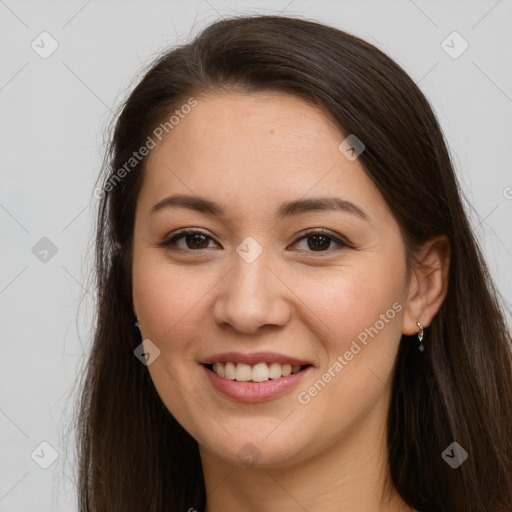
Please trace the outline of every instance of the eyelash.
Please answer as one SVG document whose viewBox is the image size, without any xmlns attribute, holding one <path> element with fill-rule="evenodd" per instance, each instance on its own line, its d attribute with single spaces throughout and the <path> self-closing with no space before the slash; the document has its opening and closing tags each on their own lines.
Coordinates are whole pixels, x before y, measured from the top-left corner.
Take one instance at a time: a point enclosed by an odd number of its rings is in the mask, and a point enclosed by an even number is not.
<svg viewBox="0 0 512 512">
<path fill-rule="evenodd" d="M 188 235 L 201 235 L 212 240 L 214 239 L 201 231 L 189 229 L 183 229 L 173 234 L 172 237 L 165 240 L 157 245 L 173 250 L 191 252 L 196 252 L 209 249 L 211 248 L 195 249 L 184 249 L 172 247 L 176 241 Z M 353 248 L 349 243 L 333 235 L 330 231 L 322 229 L 313 229 L 309 230 L 299 238 L 292 243 L 294 244 L 308 238 L 319 235 L 326 237 L 337 243 L 339 247 L 334 249 L 334 251 L 340 250 L 343 248 Z M 318 253 L 329 253 L 333 252 L 333 248 L 322 251 L 307 251 L 305 252 Z"/>
</svg>

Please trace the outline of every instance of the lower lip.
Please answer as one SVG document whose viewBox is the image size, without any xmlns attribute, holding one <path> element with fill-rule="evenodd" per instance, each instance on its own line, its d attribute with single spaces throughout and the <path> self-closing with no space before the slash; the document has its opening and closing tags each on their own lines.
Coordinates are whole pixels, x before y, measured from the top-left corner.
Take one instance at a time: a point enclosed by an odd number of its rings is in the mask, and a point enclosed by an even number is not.
<svg viewBox="0 0 512 512">
<path fill-rule="evenodd" d="M 296 386 L 313 367 L 310 366 L 294 374 L 276 379 L 270 379 L 261 383 L 249 381 L 241 382 L 224 378 L 219 376 L 214 372 L 202 365 L 210 381 L 217 390 L 224 395 L 232 399 L 242 402 L 254 403 L 272 399 L 284 394 Z"/>
</svg>

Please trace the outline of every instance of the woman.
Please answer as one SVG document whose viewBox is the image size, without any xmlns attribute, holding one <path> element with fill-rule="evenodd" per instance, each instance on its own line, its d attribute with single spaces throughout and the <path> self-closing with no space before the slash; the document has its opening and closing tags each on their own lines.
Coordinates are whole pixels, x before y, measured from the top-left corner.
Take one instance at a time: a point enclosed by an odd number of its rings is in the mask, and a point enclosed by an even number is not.
<svg viewBox="0 0 512 512">
<path fill-rule="evenodd" d="M 468 223 L 445 142 L 429 103 L 406 73 L 379 49 L 345 32 L 307 20 L 256 15 L 219 21 L 206 28 L 194 41 L 165 53 L 153 64 L 123 106 L 115 126 L 105 173 L 95 195 L 101 199 L 97 230 L 98 318 L 77 416 L 79 459 L 79 506 L 82 511 L 276 510 L 499 512 L 512 509 L 512 373 L 510 341 L 496 291 Z"/>
</svg>

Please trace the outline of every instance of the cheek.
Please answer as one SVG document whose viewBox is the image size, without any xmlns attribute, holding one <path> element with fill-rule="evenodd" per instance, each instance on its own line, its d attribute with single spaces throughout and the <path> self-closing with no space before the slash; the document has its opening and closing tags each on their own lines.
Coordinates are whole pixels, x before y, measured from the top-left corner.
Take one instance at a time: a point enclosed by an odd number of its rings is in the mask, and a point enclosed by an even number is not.
<svg viewBox="0 0 512 512">
<path fill-rule="evenodd" d="M 371 258 L 362 258 L 358 264 L 333 269 L 329 273 L 324 272 L 306 279 L 302 277 L 298 282 L 297 294 L 313 314 L 311 321 L 316 324 L 316 331 L 321 327 L 332 349 L 341 350 L 361 333 L 379 321 L 381 315 L 385 315 L 385 320 L 390 320 L 398 316 L 397 305 L 393 310 L 393 304 L 401 302 L 403 295 L 404 280 L 398 265 L 388 267 L 379 260 L 371 261 Z M 395 322 L 386 322 L 386 327 L 392 323 L 399 324 Z M 381 321 L 376 327 L 381 327 Z"/>
<path fill-rule="evenodd" d="M 401 287 L 404 283 L 398 271 L 386 270 L 380 265 L 372 265 L 367 262 L 357 272 L 354 267 L 338 270 L 336 278 L 325 279 L 302 291 L 308 297 L 309 305 L 317 317 L 316 326 L 325 325 L 323 332 L 316 330 L 324 349 L 324 358 L 316 378 L 296 391 L 299 410 L 311 417 L 321 417 L 325 431 L 349 434 L 350 430 L 365 422 L 376 410 L 384 416 L 387 405 L 388 390 L 391 386 L 390 380 L 400 338 L 401 314 L 403 307 L 401 303 Z M 316 439 L 312 450 L 321 448 L 330 439 L 326 436 L 326 440 Z M 297 425 L 298 436 L 307 436 L 304 426 Z"/>
<path fill-rule="evenodd" d="M 206 314 L 204 308 L 206 296 L 214 285 L 214 277 L 211 272 L 199 272 L 197 267 L 180 267 L 172 264 L 155 251 L 141 249 L 134 259 L 133 270 L 133 295 L 143 326 L 142 330 L 144 339 L 150 339 L 160 350 L 160 355 L 148 369 L 158 394 L 167 408 L 181 424 L 190 426 L 196 424 L 194 406 L 195 402 L 190 401 L 192 381 L 190 375 L 190 365 L 184 362 L 193 359 L 194 340 L 200 339 L 201 319 Z M 194 434 L 199 434 L 192 429 Z"/>
<path fill-rule="evenodd" d="M 163 349 L 175 351 L 180 349 L 180 340 L 185 340 L 196 334 L 201 322 L 201 315 L 206 314 L 203 310 L 208 294 L 214 287 L 218 279 L 218 274 L 198 266 L 185 266 L 173 265 L 160 253 L 150 250 L 141 249 L 138 257 L 134 257 L 133 276 L 133 293 L 138 312 L 143 324 L 144 337 L 153 338 Z"/>
</svg>

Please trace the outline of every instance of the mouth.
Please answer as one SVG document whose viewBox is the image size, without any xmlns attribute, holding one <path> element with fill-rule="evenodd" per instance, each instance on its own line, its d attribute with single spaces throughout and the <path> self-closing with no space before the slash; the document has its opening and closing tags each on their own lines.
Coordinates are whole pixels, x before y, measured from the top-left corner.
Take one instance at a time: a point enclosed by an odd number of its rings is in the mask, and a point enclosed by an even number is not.
<svg viewBox="0 0 512 512">
<path fill-rule="evenodd" d="M 252 365 L 227 361 L 219 361 L 214 363 L 203 363 L 204 367 L 222 379 L 240 382 L 252 382 L 259 383 L 271 380 L 276 380 L 300 373 L 313 365 L 309 364 L 294 364 L 288 363 L 282 364 L 278 362 L 262 362 Z"/>
<path fill-rule="evenodd" d="M 286 363 L 270 362 L 272 363 L 261 362 L 251 365 L 244 363 L 236 363 L 228 361 L 218 361 L 214 363 L 200 363 L 207 379 L 216 391 L 226 398 L 244 403 L 254 403 L 263 402 L 287 395 L 290 391 L 306 379 L 310 373 L 314 371 L 314 366 L 310 364 Z"/>
</svg>

